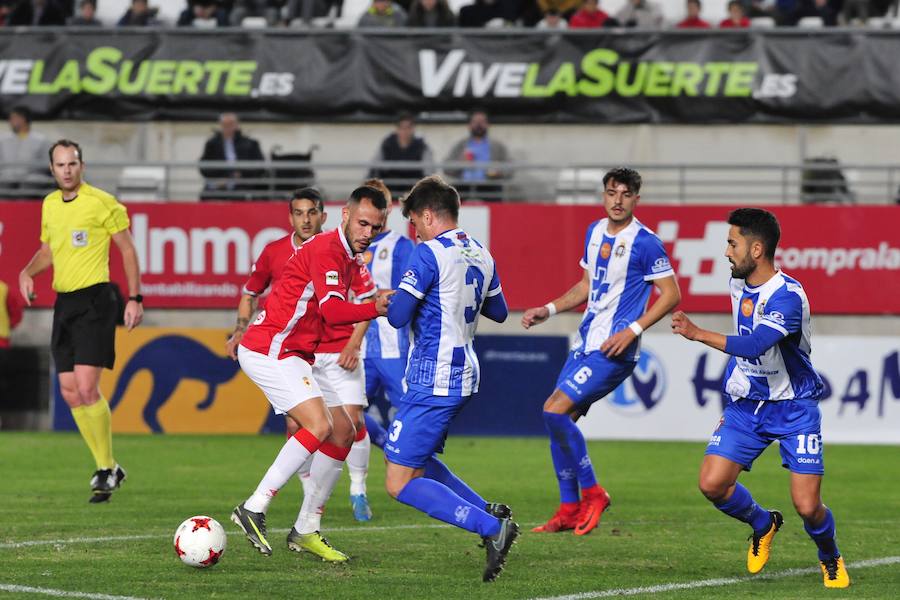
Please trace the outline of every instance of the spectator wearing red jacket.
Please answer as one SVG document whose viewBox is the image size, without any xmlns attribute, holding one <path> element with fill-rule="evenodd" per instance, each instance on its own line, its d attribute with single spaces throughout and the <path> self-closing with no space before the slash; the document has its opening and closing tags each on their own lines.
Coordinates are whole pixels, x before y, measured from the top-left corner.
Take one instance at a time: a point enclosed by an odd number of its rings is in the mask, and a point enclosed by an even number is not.
<svg viewBox="0 0 900 600">
<path fill-rule="evenodd" d="M 582 4 L 582 8 L 573 14 L 569 21 L 569 27 L 574 29 L 581 28 L 601 28 L 610 18 L 608 14 L 599 8 L 599 0 L 584 0 Z"/>
<path fill-rule="evenodd" d="M 737 0 L 731 0 L 728 5 L 729 17 L 721 22 L 719 25 L 720 28 L 749 28 L 751 23 L 749 18 L 746 16 L 743 5 Z"/>
<path fill-rule="evenodd" d="M 701 4 L 700 0 L 687 0 L 686 9 L 687 17 L 676 25 L 677 28 L 689 29 L 693 28 L 700 29 L 709 29 L 711 25 L 700 17 L 701 11 Z"/>
</svg>

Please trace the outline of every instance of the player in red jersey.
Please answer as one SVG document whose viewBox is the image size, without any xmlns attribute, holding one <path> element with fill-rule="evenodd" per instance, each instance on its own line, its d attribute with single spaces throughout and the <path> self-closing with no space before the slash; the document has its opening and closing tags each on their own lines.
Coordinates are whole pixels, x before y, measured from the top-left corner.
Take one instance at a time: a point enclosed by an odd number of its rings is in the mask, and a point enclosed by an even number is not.
<svg viewBox="0 0 900 600">
<path fill-rule="evenodd" d="M 360 322 L 385 314 L 390 295 L 380 295 L 374 303 L 354 304 L 347 301 L 351 282 L 358 269 L 356 255 L 364 251 L 384 226 L 387 204 L 379 190 L 364 186 L 354 190 L 342 212 L 342 224 L 336 230 L 314 236 L 304 243 L 288 261 L 263 310 L 244 334 L 237 350 L 242 369 L 262 390 L 277 412 L 287 414 L 302 427 L 286 443 L 252 495 L 233 511 L 232 520 L 242 528 L 251 543 L 267 556 L 273 551 L 266 537 L 265 514 L 273 496 L 317 451 L 340 464 L 346 457 L 356 431 L 345 410 L 329 411 L 312 371 L 316 351 L 322 338 L 323 324 L 336 325 Z M 334 562 L 347 560 L 346 556 L 334 550 L 318 532 L 304 536 L 293 529 L 288 536 L 288 547 L 294 550 L 307 550 Z"/>
</svg>

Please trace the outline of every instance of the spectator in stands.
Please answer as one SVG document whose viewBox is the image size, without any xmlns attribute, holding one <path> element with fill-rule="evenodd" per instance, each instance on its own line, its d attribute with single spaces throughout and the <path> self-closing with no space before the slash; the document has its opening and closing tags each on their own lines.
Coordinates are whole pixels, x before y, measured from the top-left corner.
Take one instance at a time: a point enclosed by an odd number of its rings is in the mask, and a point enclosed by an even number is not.
<svg viewBox="0 0 900 600">
<path fill-rule="evenodd" d="M 24 301 L 19 293 L 11 292 L 7 283 L 0 279 L 0 348 L 10 348 L 10 332 L 19 324 L 22 319 L 24 306 Z"/>
<path fill-rule="evenodd" d="M 31 129 L 32 119 L 31 111 L 26 106 L 18 106 L 11 109 L 8 120 L 12 132 L 0 138 L 0 188 L 4 190 L 3 196 L 19 198 L 41 198 L 47 193 L 46 189 L 52 182 L 46 166 L 47 155 L 51 144 L 44 135 Z"/>
<path fill-rule="evenodd" d="M 486 26 L 490 22 L 498 19 L 508 23 L 513 23 L 519 15 L 520 5 L 519 0 L 475 0 L 475 2 L 459 8 L 459 27 L 478 28 Z"/>
<path fill-rule="evenodd" d="M 543 19 L 536 24 L 536 29 L 553 30 L 563 30 L 568 28 L 568 24 L 566 20 L 562 18 L 562 17 L 557 9 L 549 9 L 544 14 Z"/>
<path fill-rule="evenodd" d="M 573 14 L 569 21 L 569 27 L 573 29 L 580 28 L 598 28 L 608 26 L 607 23 L 610 19 L 609 15 L 604 11 L 599 8 L 599 0 L 583 0 L 582 8 Z"/>
<path fill-rule="evenodd" d="M 9 26 L 61 26 L 66 24 L 66 15 L 64 10 L 57 0 L 20 0 L 12 10 L 7 21 Z"/>
<path fill-rule="evenodd" d="M 289 6 L 292 4 L 287 0 L 236 0 L 229 12 L 229 23 L 234 26 L 240 26 L 245 17 L 261 17 L 265 18 L 269 26 L 276 26 L 281 20 L 281 11 L 284 6 Z M 289 19 L 293 17 L 298 15 L 289 15 Z M 297 12 L 301 12 L 298 7 Z"/>
<path fill-rule="evenodd" d="M 686 7 L 687 14 L 685 19 L 680 22 L 676 25 L 677 28 L 688 29 L 692 28 L 703 29 L 709 29 L 711 25 L 700 17 L 702 8 L 700 0 L 687 0 Z"/>
<path fill-rule="evenodd" d="M 147 0 L 132 0 L 130 7 L 118 21 L 117 26 L 124 27 L 138 27 L 157 26 L 161 23 L 156 17 L 158 10 L 156 7 L 150 7 Z"/>
<path fill-rule="evenodd" d="M 455 144 L 447 157 L 446 162 L 472 162 L 471 167 L 462 169 L 455 167 L 445 169 L 446 175 L 457 180 L 456 185 L 462 199 L 477 199 L 487 201 L 498 201 L 502 199 L 503 188 L 502 181 L 511 175 L 504 170 L 493 167 L 487 168 L 481 163 L 490 162 L 507 162 L 509 158 L 508 152 L 504 144 L 488 137 L 489 125 L 488 115 L 484 110 L 476 109 L 470 113 L 468 126 L 470 135 Z"/>
<path fill-rule="evenodd" d="M 556 10 L 561 16 L 567 20 L 578 10 L 581 4 L 581 0 L 537 0 L 538 7 L 542 15 L 544 15 L 551 10 Z"/>
<path fill-rule="evenodd" d="M 750 27 L 750 19 L 746 16 L 744 7 L 739 0 L 731 0 L 728 4 L 728 17 L 719 23 L 719 28 L 746 28 Z"/>
<path fill-rule="evenodd" d="M 796 22 L 802 18 L 807 17 L 820 17 L 825 27 L 832 27 L 838 25 L 838 14 L 840 7 L 833 5 L 831 0 L 800 0 L 798 10 L 796 14 Z"/>
<path fill-rule="evenodd" d="M 96 0 L 82 0 L 79 4 L 79 14 L 69 19 L 68 24 L 74 26 L 89 26 L 98 27 L 103 26 L 103 23 L 96 18 Z"/>
<path fill-rule="evenodd" d="M 223 198 L 244 199 L 249 195 L 242 192 L 264 189 L 267 187 L 263 182 L 257 181 L 242 182 L 242 180 L 258 180 L 265 176 L 265 170 L 258 167 L 248 168 L 239 168 L 238 163 L 242 161 L 265 161 L 258 141 L 245 135 L 241 132 L 237 115 L 233 113 L 223 113 L 219 120 L 219 130 L 206 143 L 200 161 L 225 161 L 235 164 L 234 168 L 206 167 L 201 165 L 200 172 L 207 179 L 201 199 L 219 199 Z"/>
<path fill-rule="evenodd" d="M 377 27 L 381 28 L 402 27 L 406 24 L 407 19 L 407 15 L 404 9 L 399 5 L 389 0 L 372 0 L 372 3 L 368 10 L 361 16 L 358 22 L 358 27 Z"/>
<path fill-rule="evenodd" d="M 406 23 L 407 27 L 437 28 L 444 27 L 452 27 L 456 26 L 456 17 L 450 8 L 446 0 L 414 0 L 409 11 L 409 17 Z"/>
<path fill-rule="evenodd" d="M 215 26 L 222 27 L 228 26 L 228 13 L 218 0 L 189 0 L 187 8 L 181 13 L 177 22 L 177 26 L 182 27 L 198 26 L 202 23 L 213 22 Z"/>
<path fill-rule="evenodd" d="M 665 24 L 663 13 L 659 5 L 649 0 L 630 0 L 616 13 L 615 17 L 620 24 L 626 27 L 649 28 L 662 28 Z"/>
<path fill-rule="evenodd" d="M 404 113 L 397 118 L 395 132 L 385 137 L 373 158 L 373 162 L 397 161 L 416 162 L 422 162 L 421 168 L 396 168 L 374 167 L 369 171 L 369 178 L 375 178 L 382 179 L 388 187 L 396 193 L 408 191 L 419 179 L 434 173 L 433 157 L 432 152 L 424 139 L 415 135 L 415 119 L 412 114 Z"/>
</svg>

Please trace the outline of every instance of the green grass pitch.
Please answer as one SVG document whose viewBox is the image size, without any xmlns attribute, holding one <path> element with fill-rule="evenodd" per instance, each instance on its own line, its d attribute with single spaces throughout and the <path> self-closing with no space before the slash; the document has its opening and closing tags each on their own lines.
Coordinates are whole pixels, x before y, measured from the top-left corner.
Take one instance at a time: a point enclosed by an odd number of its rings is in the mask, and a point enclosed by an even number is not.
<svg viewBox="0 0 900 600">
<path fill-rule="evenodd" d="M 228 518 L 231 509 L 251 492 L 282 444 L 278 436 L 115 436 L 116 457 L 128 470 L 128 480 L 107 505 L 89 505 L 88 481 L 92 468 L 87 449 L 76 434 L 2 433 L 0 437 L 0 598 L 35 598 L 48 596 L 24 588 L 61 592 L 148 598 L 286 598 L 335 599 L 464 598 L 519 599 L 623 591 L 640 598 L 900 598 L 900 446 L 828 446 L 823 496 L 836 516 L 839 545 L 848 563 L 853 584 L 849 590 L 824 590 L 820 574 L 805 570 L 817 566 L 815 549 L 791 506 L 787 473 L 780 465 L 777 448 L 771 447 L 741 479 L 763 506 L 782 510 L 787 518 L 762 579 L 745 572 L 748 527 L 716 512 L 695 488 L 703 443 L 593 442 L 589 448 L 601 483 L 610 491 L 613 503 L 597 530 L 581 539 L 569 533 L 532 535 L 529 529 L 553 513 L 558 498 L 546 440 L 537 438 L 450 438 L 445 461 L 487 499 L 509 503 L 524 531 L 500 579 L 492 585 L 479 581 L 485 557 L 474 535 L 439 524 L 388 498 L 382 487 L 384 469 L 380 452 L 373 448 L 368 491 L 375 516 L 370 524 L 356 524 L 351 517 L 346 474 L 336 490 L 322 525 L 333 544 L 353 557 L 348 565 L 331 565 L 286 550 L 284 539 L 299 506 L 299 482 L 291 481 L 274 501 L 267 520 L 275 554 L 267 559 L 252 549 Z M 179 522 L 198 513 L 216 517 L 230 534 L 222 562 L 208 570 L 196 570 L 182 565 L 173 552 L 172 535 Z M 697 582 L 726 579 L 709 587 L 697 587 Z M 854 562 L 888 560 L 854 569 Z M 686 589 L 659 588 L 670 584 L 685 584 Z"/>
</svg>

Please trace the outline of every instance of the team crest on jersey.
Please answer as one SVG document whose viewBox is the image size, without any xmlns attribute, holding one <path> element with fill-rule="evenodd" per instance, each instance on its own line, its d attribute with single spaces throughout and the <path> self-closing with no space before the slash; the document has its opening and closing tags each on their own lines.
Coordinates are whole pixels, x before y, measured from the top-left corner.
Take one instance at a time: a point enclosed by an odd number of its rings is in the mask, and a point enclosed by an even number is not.
<svg viewBox="0 0 900 600">
<path fill-rule="evenodd" d="M 626 251 L 626 247 L 624 243 L 620 243 L 616 248 L 615 253 L 615 257 L 623 257 Z"/>
<path fill-rule="evenodd" d="M 725 421 L 725 417 L 723 415 L 719 420 L 714 431 L 715 432 L 719 431 L 720 428 L 724 425 Z"/>
<path fill-rule="evenodd" d="M 305 376 L 302 379 L 303 382 L 306 387 L 311 388 L 311 382 L 309 378 Z"/>
<path fill-rule="evenodd" d="M 757 313 L 759 317 L 762 317 L 763 315 L 766 304 L 766 300 L 762 300 L 764 301 L 760 302 L 757 308 Z"/>
<path fill-rule="evenodd" d="M 72 247 L 86 247 L 88 244 L 88 234 L 87 230 L 74 230 L 71 232 L 72 240 Z"/>
<path fill-rule="evenodd" d="M 339 285 L 339 276 L 337 271 L 329 271 L 325 273 L 325 281 L 326 285 Z"/>
<path fill-rule="evenodd" d="M 379 252 L 378 256 L 380 260 L 383 260 L 387 258 L 388 254 L 388 248 L 384 248 Z"/>
<path fill-rule="evenodd" d="M 605 260 L 609 258 L 612 249 L 610 243 L 604 242 L 601 247 L 600 252 L 601 258 Z"/>
<path fill-rule="evenodd" d="M 741 310 L 742 314 L 746 317 L 750 317 L 752 315 L 754 306 L 752 299 L 746 297 L 741 304 Z"/>
<path fill-rule="evenodd" d="M 367 250 L 364 254 L 361 255 L 361 261 L 363 264 L 367 264 L 371 262 L 373 257 L 373 256 L 372 252 Z"/>
</svg>

